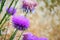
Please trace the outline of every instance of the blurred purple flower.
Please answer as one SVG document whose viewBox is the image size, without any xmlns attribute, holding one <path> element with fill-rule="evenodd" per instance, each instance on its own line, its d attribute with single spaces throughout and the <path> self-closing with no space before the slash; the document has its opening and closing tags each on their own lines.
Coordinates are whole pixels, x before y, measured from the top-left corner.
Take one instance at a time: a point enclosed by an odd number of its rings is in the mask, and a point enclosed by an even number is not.
<svg viewBox="0 0 60 40">
<path fill-rule="evenodd" d="M 48 38 L 44 37 L 40 37 L 40 40 L 48 40 Z"/>
<path fill-rule="evenodd" d="M 13 15 L 16 13 L 16 9 L 12 7 L 11 7 L 7 9 L 8 14 Z"/>
<path fill-rule="evenodd" d="M 28 19 L 24 16 L 13 16 L 12 21 L 14 25 L 14 27 L 18 29 L 19 30 L 26 30 L 29 26 L 30 24 L 29 19 Z"/>
<path fill-rule="evenodd" d="M 31 33 L 27 33 L 23 35 L 23 39 L 21 40 L 39 40 L 39 38 Z"/>
<path fill-rule="evenodd" d="M 28 12 L 26 13 L 31 12 L 35 9 L 35 8 L 37 5 L 37 3 L 33 1 L 25 0 L 23 0 L 22 7 L 23 11 Z"/>
</svg>

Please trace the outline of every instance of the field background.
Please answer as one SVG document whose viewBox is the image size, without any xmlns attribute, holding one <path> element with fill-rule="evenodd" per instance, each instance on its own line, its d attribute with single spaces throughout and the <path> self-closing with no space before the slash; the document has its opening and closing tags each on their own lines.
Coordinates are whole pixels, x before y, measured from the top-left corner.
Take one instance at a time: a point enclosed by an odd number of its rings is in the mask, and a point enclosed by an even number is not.
<svg viewBox="0 0 60 40">
<path fill-rule="evenodd" d="M 27 14 L 27 18 L 29 18 L 30 19 L 30 28 L 24 32 L 30 32 L 39 37 L 43 37 L 43 36 L 49 38 L 49 40 L 60 40 L 60 21 L 57 20 L 59 19 L 60 17 L 59 17 L 60 16 L 60 6 L 57 6 L 57 7 L 56 6 L 54 10 L 58 11 L 54 14 L 53 10 L 51 13 L 49 10 L 47 10 L 45 4 L 42 2 L 43 0 L 39 1 L 34 13 Z M 8 27 L 7 36 L 6 35 L 7 39 L 10 37 L 14 30 L 16 29 L 13 27 L 13 25 L 12 25 L 12 21 L 11 21 L 12 20 L 12 16 L 10 17 L 10 20 L 5 23 L 4 27 Z M 16 16 L 24 15 L 26 13 L 22 11 L 21 6 L 22 5 L 22 0 L 19 0 L 19 2 L 17 3 L 16 8 L 17 10 L 16 14 L 15 14 Z M 2 18 L 5 12 L 6 12 L 6 8 L 8 7 L 12 0 L 7 0 L 4 6 L 2 13 L 0 14 L 0 21 Z M 18 32 L 14 40 L 17 40 L 20 34 L 21 31 L 18 31 Z M 6 30 L 3 32 L 2 33 L 5 34 Z M 12 6 L 13 8 L 15 1 Z M 39 7 L 42 6 L 43 8 Z M 57 13 L 57 12 L 59 12 Z M 57 13 L 57 14 L 56 13 Z M 59 13 L 59 14 L 58 13 Z M 58 14 L 58 15 L 57 15 Z"/>
</svg>

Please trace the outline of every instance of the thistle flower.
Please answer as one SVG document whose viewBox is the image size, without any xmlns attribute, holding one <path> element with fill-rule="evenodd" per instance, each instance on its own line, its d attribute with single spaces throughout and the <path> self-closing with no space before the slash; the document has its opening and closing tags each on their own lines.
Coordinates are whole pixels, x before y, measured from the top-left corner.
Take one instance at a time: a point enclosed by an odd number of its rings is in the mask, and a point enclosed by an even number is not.
<svg viewBox="0 0 60 40">
<path fill-rule="evenodd" d="M 26 30 L 29 26 L 30 23 L 28 19 L 24 16 L 13 16 L 12 21 L 14 25 L 14 27 L 18 29 L 19 30 Z"/>
<path fill-rule="evenodd" d="M 8 14 L 13 15 L 16 13 L 16 9 L 12 7 L 11 7 L 7 9 Z"/>
<path fill-rule="evenodd" d="M 37 5 L 37 3 L 33 1 L 29 0 L 31 1 L 27 0 L 23 0 L 22 7 L 23 11 L 28 12 L 26 13 L 31 12 L 35 9 L 35 8 Z"/>
<path fill-rule="evenodd" d="M 23 39 L 21 40 L 39 40 L 39 38 L 31 33 L 27 33 L 23 35 Z"/>
<path fill-rule="evenodd" d="M 48 38 L 44 37 L 40 37 L 40 39 L 38 40 L 48 40 Z"/>
</svg>

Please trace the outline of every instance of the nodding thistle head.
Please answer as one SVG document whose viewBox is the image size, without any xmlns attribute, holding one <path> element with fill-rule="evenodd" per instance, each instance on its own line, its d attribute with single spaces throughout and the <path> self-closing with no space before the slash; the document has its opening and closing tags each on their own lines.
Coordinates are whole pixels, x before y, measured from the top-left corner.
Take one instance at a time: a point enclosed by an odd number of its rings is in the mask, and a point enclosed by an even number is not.
<svg viewBox="0 0 60 40">
<path fill-rule="evenodd" d="M 36 5 L 37 7 L 37 2 L 35 2 L 31 0 L 30 1 L 28 0 L 23 0 L 22 3 L 22 7 L 23 11 L 28 12 L 26 13 L 31 12 L 35 9 Z"/>
<path fill-rule="evenodd" d="M 19 30 L 26 30 L 29 26 L 30 24 L 29 19 L 24 16 L 13 16 L 12 21 L 15 28 Z"/>
<path fill-rule="evenodd" d="M 16 13 L 16 9 L 12 7 L 11 7 L 7 9 L 8 14 L 13 15 Z"/>
</svg>

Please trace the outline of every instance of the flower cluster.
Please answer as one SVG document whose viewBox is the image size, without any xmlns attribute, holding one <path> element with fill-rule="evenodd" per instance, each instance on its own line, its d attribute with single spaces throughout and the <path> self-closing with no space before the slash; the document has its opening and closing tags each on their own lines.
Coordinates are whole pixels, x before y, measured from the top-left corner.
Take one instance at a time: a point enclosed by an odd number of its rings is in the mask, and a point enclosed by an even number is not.
<svg viewBox="0 0 60 40">
<path fill-rule="evenodd" d="M 24 16 L 13 16 L 12 21 L 14 25 L 14 27 L 18 29 L 19 30 L 24 30 L 28 28 L 30 24 L 29 20 Z"/>
<path fill-rule="evenodd" d="M 37 6 L 37 2 L 32 1 L 30 0 L 31 1 L 27 0 L 23 0 L 22 6 L 23 10 L 24 11 L 28 13 L 28 12 L 32 12 L 35 8 Z"/>
</svg>

